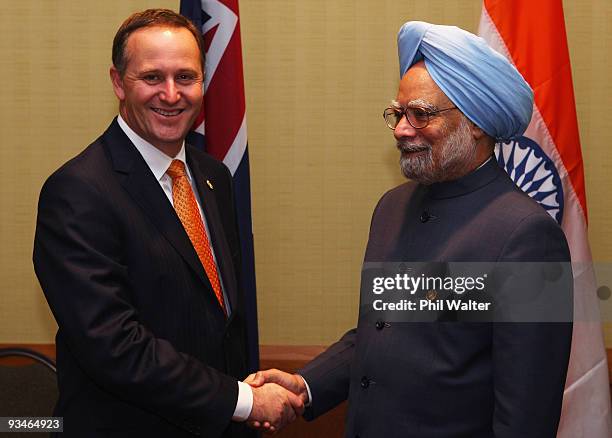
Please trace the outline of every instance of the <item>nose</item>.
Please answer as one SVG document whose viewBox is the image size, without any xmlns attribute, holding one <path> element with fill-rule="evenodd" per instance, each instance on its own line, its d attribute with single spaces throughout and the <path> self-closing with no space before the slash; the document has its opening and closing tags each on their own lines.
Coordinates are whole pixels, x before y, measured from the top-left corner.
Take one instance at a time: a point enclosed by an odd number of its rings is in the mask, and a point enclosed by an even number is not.
<svg viewBox="0 0 612 438">
<path fill-rule="evenodd" d="M 408 121 L 405 114 L 400 120 L 395 128 L 394 133 L 394 137 L 398 140 L 408 137 L 411 138 L 417 136 L 418 130 L 413 127 Z"/>
<path fill-rule="evenodd" d="M 173 78 L 168 80 L 164 81 L 162 89 L 159 96 L 162 101 L 166 103 L 171 105 L 176 103 L 180 100 L 181 96 L 180 92 Z"/>
</svg>

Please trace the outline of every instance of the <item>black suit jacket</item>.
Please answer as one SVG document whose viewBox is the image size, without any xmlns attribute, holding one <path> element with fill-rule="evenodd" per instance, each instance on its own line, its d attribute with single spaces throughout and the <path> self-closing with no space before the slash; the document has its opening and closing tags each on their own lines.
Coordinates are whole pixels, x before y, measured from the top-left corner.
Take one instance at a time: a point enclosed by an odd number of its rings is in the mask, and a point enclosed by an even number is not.
<svg viewBox="0 0 612 438">
<path fill-rule="evenodd" d="M 43 186 L 40 196 L 33 257 L 35 270 L 59 327 L 56 339 L 60 397 L 54 414 L 64 417 L 64 437 L 130 436 L 167 437 L 202 435 L 207 437 L 242 436 L 248 432 L 242 426 L 230 422 L 237 400 L 237 381 L 246 375 L 245 325 L 242 293 L 237 278 L 240 256 L 230 174 L 225 166 L 199 150 L 186 145 L 186 156 L 201 198 L 221 276 L 232 310 L 229 320 L 225 318 L 197 255 L 172 206 L 139 152 L 114 120 L 105 133 L 81 153 L 52 174 Z"/>
<path fill-rule="evenodd" d="M 348 397 L 349 403 L 346 424 L 346 437 L 456 438 L 525 437 L 554 438 L 559 422 L 563 391 L 570 351 L 572 323 L 474 323 L 460 322 L 398 323 L 360 318 L 358 326 L 300 371 L 310 386 L 313 401 L 305 416 L 312 420 Z M 365 258 L 365 262 L 569 262 L 569 250 L 562 230 L 539 205 L 519 190 L 493 159 L 483 167 L 456 181 L 425 186 L 408 182 L 385 194 L 374 211 Z"/>
</svg>

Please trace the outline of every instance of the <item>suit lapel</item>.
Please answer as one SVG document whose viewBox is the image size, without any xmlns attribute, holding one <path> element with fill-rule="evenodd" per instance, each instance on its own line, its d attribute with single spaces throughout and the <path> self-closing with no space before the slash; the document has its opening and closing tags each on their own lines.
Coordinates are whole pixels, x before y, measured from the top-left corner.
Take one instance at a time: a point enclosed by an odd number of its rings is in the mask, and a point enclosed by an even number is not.
<svg viewBox="0 0 612 438">
<path fill-rule="evenodd" d="M 104 135 L 104 140 L 115 171 L 121 175 L 119 179 L 121 184 L 141 208 L 143 212 L 177 251 L 196 274 L 212 290 L 211 286 L 197 255 L 176 213 L 155 177 L 140 154 L 119 126 L 115 119 Z"/>
<path fill-rule="evenodd" d="M 187 148 L 187 159 L 189 167 L 194 178 L 200 199 L 200 203 L 204 212 L 215 256 L 222 280 L 224 288 L 230 302 L 231 309 L 235 310 L 237 302 L 237 289 L 236 278 L 231 257 L 231 252 L 226 237 L 220 215 L 216 199 L 214 188 L 214 181 L 210 175 L 207 175 L 207 169 L 200 165 L 196 160 L 192 159 Z M 236 312 L 232 311 L 232 315 Z"/>
</svg>

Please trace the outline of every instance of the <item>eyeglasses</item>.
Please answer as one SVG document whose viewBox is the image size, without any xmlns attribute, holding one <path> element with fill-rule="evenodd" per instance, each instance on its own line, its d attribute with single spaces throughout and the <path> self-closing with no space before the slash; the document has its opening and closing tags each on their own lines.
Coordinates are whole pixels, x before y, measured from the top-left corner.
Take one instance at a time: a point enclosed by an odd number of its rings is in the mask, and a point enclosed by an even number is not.
<svg viewBox="0 0 612 438">
<path fill-rule="evenodd" d="M 457 109 L 457 107 L 453 107 L 434 111 L 429 111 L 423 108 L 413 108 L 411 107 L 403 109 L 399 109 L 391 107 L 384 109 L 383 116 L 387 125 L 390 129 L 394 130 L 404 116 L 412 127 L 416 129 L 422 129 L 429 125 L 430 117 L 449 110 Z"/>
</svg>

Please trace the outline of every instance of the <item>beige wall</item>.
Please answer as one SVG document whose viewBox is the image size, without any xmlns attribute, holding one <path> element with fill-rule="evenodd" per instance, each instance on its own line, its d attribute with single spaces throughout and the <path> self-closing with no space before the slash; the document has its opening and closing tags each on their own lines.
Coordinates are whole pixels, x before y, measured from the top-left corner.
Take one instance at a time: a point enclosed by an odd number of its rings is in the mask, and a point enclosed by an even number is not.
<svg viewBox="0 0 612 438">
<path fill-rule="evenodd" d="M 111 63 L 111 45 L 114 34 L 121 23 L 131 12 L 151 5 L 175 8 L 179 1 L 125 0 L 100 1 L 64 0 L 21 0 L 0 2 L 0 78 L 2 101 L 0 108 L 0 245 L 0 342 L 52 343 L 56 328 L 33 271 L 31 259 L 37 200 L 42 183 L 50 173 L 96 138 L 108 124 L 116 112 L 117 105 L 109 79 L 108 69 Z"/>
<path fill-rule="evenodd" d="M 457 25 L 475 32 L 480 12 L 480 0 L 381 1 L 365 0 L 242 0 L 241 10 L 252 181 L 254 225 L 261 343 L 322 344 L 333 341 L 356 321 L 359 272 L 372 209 L 383 192 L 401 182 L 392 136 L 382 123 L 381 112 L 396 91 L 398 71 L 395 42 L 396 31 L 405 20 L 414 19 Z M 178 0 L 158 2 L 148 0 L 89 2 L 87 11 L 78 0 L 51 2 L 24 0 L 0 5 L 0 77 L 5 102 L 0 107 L 0 171 L 2 207 L 0 211 L 0 342 L 52 342 L 55 327 L 35 278 L 30 261 L 38 191 L 46 175 L 100 134 L 117 108 L 108 77 L 111 39 L 117 27 L 131 10 L 160 5 L 177 9 Z M 596 260 L 612 260 L 612 203 L 607 192 L 612 180 L 612 159 L 607 149 L 612 142 L 610 115 L 612 64 L 612 5 L 608 0 L 564 1 L 587 181 L 592 249 Z M 608 346 L 612 348 L 612 325 L 608 326 Z"/>
</svg>

